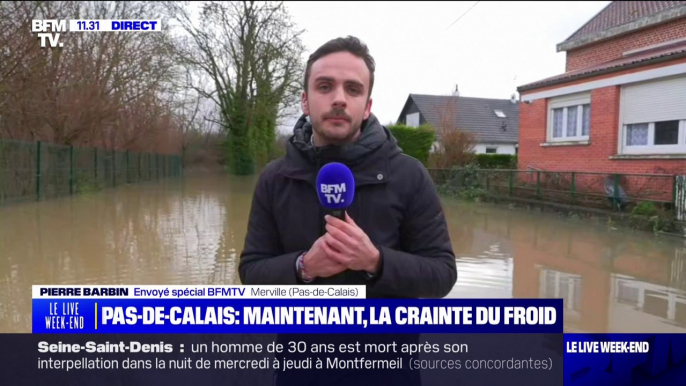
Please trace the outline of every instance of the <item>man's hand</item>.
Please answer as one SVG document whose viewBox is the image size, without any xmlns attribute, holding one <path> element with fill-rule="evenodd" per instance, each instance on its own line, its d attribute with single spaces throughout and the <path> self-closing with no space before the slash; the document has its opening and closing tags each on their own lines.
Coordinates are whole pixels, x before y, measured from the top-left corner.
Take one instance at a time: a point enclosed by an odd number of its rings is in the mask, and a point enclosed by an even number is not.
<svg viewBox="0 0 686 386">
<path fill-rule="evenodd" d="M 346 222 L 327 214 L 326 219 L 327 223 L 326 227 L 327 233 L 323 236 L 325 241 L 323 247 L 329 257 L 348 268 L 352 270 L 363 270 L 374 274 L 378 271 L 380 263 L 380 253 L 363 230 L 359 228 L 346 212 Z"/>
<path fill-rule="evenodd" d="M 325 242 L 325 236 L 322 236 L 314 242 L 310 250 L 303 257 L 303 261 L 307 275 L 314 277 L 329 277 L 344 271 L 348 268 L 332 258 L 328 257 L 324 246 Z"/>
</svg>

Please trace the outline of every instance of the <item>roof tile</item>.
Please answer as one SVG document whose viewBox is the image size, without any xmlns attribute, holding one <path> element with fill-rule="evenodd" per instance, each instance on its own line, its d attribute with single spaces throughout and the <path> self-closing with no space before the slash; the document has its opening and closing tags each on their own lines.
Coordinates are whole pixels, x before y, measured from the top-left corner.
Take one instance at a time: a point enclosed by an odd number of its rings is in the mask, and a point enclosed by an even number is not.
<svg viewBox="0 0 686 386">
<path fill-rule="evenodd" d="M 561 44 L 564 44 L 592 34 L 605 31 L 637 20 L 678 6 L 686 5 L 686 1 L 614 1 L 605 8 Z"/>
</svg>

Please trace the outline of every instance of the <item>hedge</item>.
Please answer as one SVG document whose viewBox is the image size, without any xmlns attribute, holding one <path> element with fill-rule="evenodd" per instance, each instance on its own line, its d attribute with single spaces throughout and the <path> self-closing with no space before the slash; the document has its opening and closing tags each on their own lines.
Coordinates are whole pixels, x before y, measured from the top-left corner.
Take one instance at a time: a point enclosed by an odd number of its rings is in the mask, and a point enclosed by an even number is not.
<svg viewBox="0 0 686 386">
<path fill-rule="evenodd" d="M 402 149 L 404 153 L 417 159 L 426 165 L 428 160 L 430 151 L 432 146 L 435 141 L 436 137 L 434 129 L 428 125 L 423 125 L 417 128 L 411 127 L 401 124 L 397 124 L 388 127 L 392 134 L 398 140 L 398 146 Z"/>
<path fill-rule="evenodd" d="M 475 161 L 479 168 L 484 169 L 517 169 L 517 155 L 499 154 L 477 154 Z"/>
</svg>

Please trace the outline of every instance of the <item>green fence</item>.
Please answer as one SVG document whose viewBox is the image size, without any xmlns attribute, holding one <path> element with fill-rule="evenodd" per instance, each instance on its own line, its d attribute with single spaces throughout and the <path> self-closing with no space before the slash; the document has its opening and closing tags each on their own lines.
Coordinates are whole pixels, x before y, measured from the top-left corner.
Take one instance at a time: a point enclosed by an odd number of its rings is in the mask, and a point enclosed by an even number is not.
<svg viewBox="0 0 686 386">
<path fill-rule="evenodd" d="M 0 140 L 0 204 L 25 200 L 37 200 L 72 194 L 130 183 L 134 183 L 172 177 L 182 176 L 181 158 L 177 155 L 171 155 L 107 150 L 95 148 L 74 147 L 41 142 L 28 142 L 8 140 Z"/>
<path fill-rule="evenodd" d="M 673 208 L 675 196 L 675 176 L 668 174 L 624 174 L 581 172 L 565 172 L 477 169 L 429 169 L 429 173 L 437 185 L 442 185 L 456 191 L 466 188 L 481 188 L 487 195 L 522 198 L 605 209 L 629 210 L 642 202 L 654 202 L 668 209 Z"/>
</svg>

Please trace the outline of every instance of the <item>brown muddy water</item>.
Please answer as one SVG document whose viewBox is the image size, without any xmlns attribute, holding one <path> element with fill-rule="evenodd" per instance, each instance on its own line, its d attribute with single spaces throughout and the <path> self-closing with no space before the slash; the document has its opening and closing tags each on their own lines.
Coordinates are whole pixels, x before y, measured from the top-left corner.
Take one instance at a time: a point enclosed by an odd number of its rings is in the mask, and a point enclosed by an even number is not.
<svg viewBox="0 0 686 386">
<path fill-rule="evenodd" d="M 237 263 L 243 244 L 255 177 L 235 177 L 217 174 L 202 174 L 178 179 L 124 186 L 90 194 L 0 207 L 0 332 L 31 332 L 31 284 L 238 284 Z M 611 228 L 605 224 L 561 218 L 553 214 L 533 212 L 488 204 L 472 204 L 445 198 L 443 203 L 457 260 L 458 280 L 448 297 L 467 298 L 515 297 L 524 298 L 564 298 L 564 330 L 571 332 L 686 332 L 686 243 L 679 238 L 654 236 L 650 233 Z"/>
</svg>

